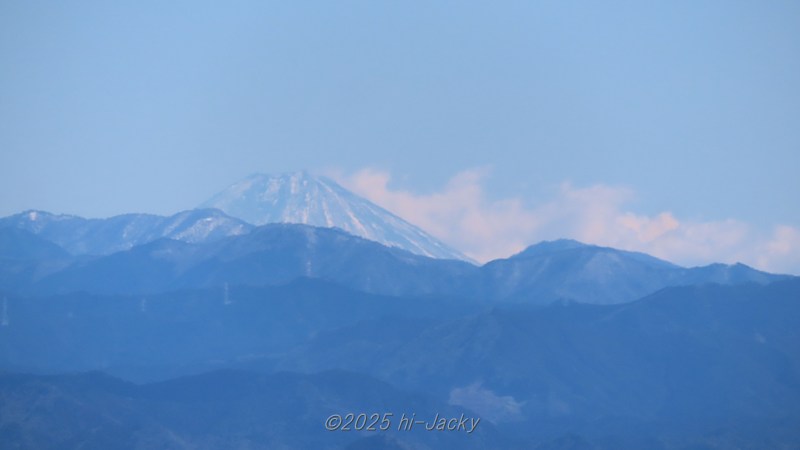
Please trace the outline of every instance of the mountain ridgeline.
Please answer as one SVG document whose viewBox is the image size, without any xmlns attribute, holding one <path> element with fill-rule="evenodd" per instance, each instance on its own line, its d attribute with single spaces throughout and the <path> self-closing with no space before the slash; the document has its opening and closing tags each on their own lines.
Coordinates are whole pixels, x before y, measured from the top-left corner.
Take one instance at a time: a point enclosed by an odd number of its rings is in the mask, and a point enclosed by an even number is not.
<svg viewBox="0 0 800 450">
<path fill-rule="evenodd" d="M 254 174 L 232 185 L 203 203 L 199 208 L 215 208 L 256 225 L 272 223 L 288 223 L 303 224 L 321 227 L 336 227 L 354 235 L 392 247 L 400 248 L 419 255 L 445 259 L 470 260 L 466 256 L 415 226 L 373 203 L 347 190 L 329 178 L 310 174 L 305 171 L 278 175 Z"/>
<path fill-rule="evenodd" d="M 0 230 L 13 229 L 25 231 L 57 245 L 67 252 L 74 255 L 106 255 L 164 238 L 195 243 L 212 241 L 228 236 L 245 234 L 252 230 L 253 226 L 241 220 L 228 216 L 220 211 L 212 209 L 198 209 L 183 212 L 167 217 L 148 214 L 126 214 L 105 219 L 90 219 L 69 215 L 58 215 L 40 211 L 28 211 L 0 219 Z"/>
<path fill-rule="evenodd" d="M 168 217 L 146 214 L 125 214 L 105 219 L 87 219 L 70 215 L 58 215 L 32 210 L 0 219 L 0 229 L 10 227 L 25 230 L 53 242 L 74 255 L 105 255 L 164 238 L 193 243 L 214 241 L 222 237 L 245 234 L 255 226 L 273 223 L 289 223 L 341 229 L 351 234 L 417 254 L 436 258 L 472 261 L 467 257 L 415 226 L 369 201 L 347 190 L 328 178 L 298 172 L 274 176 L 254 174 L 236 183 L 209 199 L 196 209 L 181 212 Z"/>
<path fill-rule="evenodd" d="M 219 193 L 200 208 L 165 217 L 137 213 L 96 220 L 31 211 L 0 219 L 0 447 L 115 449 L 157 448 L 228 449 L 700 449 L 800 448 L 800 278 L 762 272 L 741 264 L 685 268 L 648 255 L 565 240 L 538 243 L 517 254 L 479 266 L 405 221 L 323 178 L 302 173 L 277 176 L 254 175 Z M 394 414 L 392 429 L 340 433 L 324 429 L 328 416 L 347 413 Z M 404 413 L 425 421 L 438 416 L 482 419 L 473 432 L 397 428 Z"/>
<path fill-rule="evenodd" d="M 23 247 L 0 255 L 1 280 L 8 280 L 0 289 L 33 295 L 62 294 L 81 291 L 98 294 L 145 294 L 182 289 L 220 287 L 226 284 L 253 286 L 279 285 L 303 277 L 332 281 L 347 287 L 376 294 L 412 296 L 433 295 L 457 296 L 471 299 L 545 305 L 557 301 L 609 304 L 629 302 L 669 286 L 711 283 L 727 284 L 766 283 L 788 277 L 766 273 L 741 265 L 713 265 L 695 268 L 684 268 L 641 254 L 564 240 L 537 244 L 510 258 L 496 260 L 479 267 L 462 261 L 428 258 L 350 235 L 338 229 L 291 224 L 270 224 L 254 228 L 247 234 L 229 236 L 206 242 L 191 243 L 169 239 L 160 239 L 106 256 L 66 258 L 60 252 L 57 264 L 33 250 L 26 255 Z M 30 241 L 32 250 L 42 240 L 30 234 L 17 242 Z"/>
</svg>

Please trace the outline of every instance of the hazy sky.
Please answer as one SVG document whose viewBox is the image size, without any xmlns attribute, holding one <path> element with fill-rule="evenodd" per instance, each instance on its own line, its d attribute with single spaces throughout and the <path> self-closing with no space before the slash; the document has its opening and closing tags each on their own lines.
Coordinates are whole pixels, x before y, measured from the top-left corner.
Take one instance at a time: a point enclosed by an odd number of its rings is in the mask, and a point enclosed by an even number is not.
<svg viewBox="0 0 800 450">
<path fill-rule="evenodd" d="M 548 2 L 286 2 L 46 2 L 0 0 L 0 216 L 32 208 L 97 217 L 129 212 L 171 213 L 196 206 L 216 191 L 253 172 L 281 172 L 304 169 L 334 173 L 376 200 L 396 192 L 412 198 L 435 198 L 466 177 L 480 190 L 480 201 L 490 207 L 513 202 L 532 215 L 570 193 L 603 189 L 627 194 L 616 206 L 621 212 L 654 221 L 666 212 L 682 224 L 739 223 L 767 242 L 783 226 L 794 243 L 800 220 L 800 2 L 793 1 Z M 382 187 L 363 182 L 371 173 L 387 180 Z"/>
</svg>

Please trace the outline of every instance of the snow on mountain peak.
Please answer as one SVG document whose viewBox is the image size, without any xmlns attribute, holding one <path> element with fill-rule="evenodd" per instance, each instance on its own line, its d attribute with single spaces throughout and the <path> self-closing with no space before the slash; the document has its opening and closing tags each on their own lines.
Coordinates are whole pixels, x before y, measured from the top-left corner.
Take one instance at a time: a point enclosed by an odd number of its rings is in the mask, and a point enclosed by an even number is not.
<svg viewBox="0 0 800 450">
<path fill-rule="evenodd" d="M 33 210 L 0 219 L 0 228 L 9 227 L 21 229 L 37 235 L 58 245 L 72 254 L 79 255 L 87 254 L 102 255 L 124 250 L 162 238 L 167 238 L 189 242 L 207 242 L 233 235 L 246 234 L 252 229 L 252 225 L 228 216 L 217 210 L 198 210 L 184 211 L 168 217 L 145 214 L 126 214 L 103 219 L 86 219 L 81 217 Z"/>
<path fill-rule="evenodd" d="M 221 191 L 198 207 L 220 209 L 229 215 L 256 225 L 271 223 L 298 223 L 321 227 L 337 227 L 354 235 L 429 257 L 471 261 L 467 257 L 415 226 L 369 201 L 347 190 L 328 178 L 303 171 L 278 175 L 253 174 Z"/>
</svg>

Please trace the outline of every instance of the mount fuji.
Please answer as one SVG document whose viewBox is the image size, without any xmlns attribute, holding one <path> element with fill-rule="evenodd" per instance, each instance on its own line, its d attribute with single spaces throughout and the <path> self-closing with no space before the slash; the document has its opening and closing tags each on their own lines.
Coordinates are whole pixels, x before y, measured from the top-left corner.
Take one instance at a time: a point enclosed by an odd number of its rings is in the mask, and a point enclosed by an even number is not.
<svg viewBox="0 0 800 450">
<path fill-rule="evenodd" d="M 292 223 L 341 229 L 351 234 L 392 247 L 396 247 L 420 255 L 441 259 L 455 259 L 473 262 L 469 258 L 420 229 L 388 211 L 353 193 L 326 177 L 312 175 L 304 171 L 279 175 L 253 174 L 223 190 L 202 204 L 197 208 L 216 208 L 231 216 L 256 225 L 272 223 Z"/>
</svg>

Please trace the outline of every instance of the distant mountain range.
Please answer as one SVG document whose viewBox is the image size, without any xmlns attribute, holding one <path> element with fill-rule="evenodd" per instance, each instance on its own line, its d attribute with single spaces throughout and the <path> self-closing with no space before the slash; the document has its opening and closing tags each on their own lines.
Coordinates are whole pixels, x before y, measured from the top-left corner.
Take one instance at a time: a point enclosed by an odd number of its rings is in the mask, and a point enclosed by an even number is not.
<svg viewBox="0 0 800 450">
<path fill-rule="evenodd" d="M 396 247 L 420 255 L 443 259 L 457 259 L 471 261 L 466 256 L 415 226 L 369 201 L 347 190 L 329 178 L 312 175 L 306 172 L 297 172 L 273 176 L 262 174 L 254 174 L 232 185 L 200 205 L 199 208 L 217 208 L 232 216 L 256 225 L 275 223 L 290 223 L 339 228 L 353 235 L 377 242 L 390 247 Z"/>
<path fill-rule="evenodd" d="M 32 210 L 0 219 L 0 228 L 15 228 L 27 231 L 54 243 L 73 255 L 106 255 L 164 238 L 193 243 L 210 242 L 224 237 L 245 234 L 257 225 L 280 223 L 303 224 L 328 228 L 338 228 L 350 234 L 416 254 L 435 258 L 473 261 L 417 227 L 347 190 L 328 178 L 299 172 L 274 176 L 255 173 L 217 194 L 194 210 L 184 211 L 168 217 L 149 214 L 126 214 L 104 219 L 88 219 L 71 215 L 59 215 Z"/>
<path fill-rule="evenodd" d="M 633 300 L 667 286 L 715 282 L 725 284 L 748 282 L 766 283 L 783 277 L 756 271 L 746 266 L 714 264 L 700 268 L 686 269 L 646 255 L 561 240 L 536 244 L 511 257 L 492 261 L 479 268 L 413 256 L 472 261 L 424 232 L 326 178 L 300 172 L 275 176 L 255 174 L 229 187 L 204 203 L 204 208 L 181 212 L 169 217 L 146 214 L 127 214 L 104 219 L 91 219 L 32 210 L 0 219 L 0 282 L 0 288 L 15 289 L 23 285 L 40 292 L 67 292 L 71 289 L 85 289 L 92 292 L 139 291 L 215 286 L 228 282 L 255 285 L 283 283 L 300 276 L 332 280 L 357 289 L 386 294 L 418 294 L 443 293 L 490 299 L 545 303 L 557 300 L 615 303 Z M 126 265 L 127 269 L 105 279 L 92 268 Z M 287 238 L 295 244 L 285 246 L 285 255 L 279 254 L 280 243 L 266 241 Z M 179 264 L 157 250 L 168 248 L 174 258 L 183 253 Z M 153 263 L 145 273 L 134 267 L 148 259 Z M 390 248 L 374 246 L 351 237 L 357 236 Z M 318 228 L 292 228 L 286 224 L 306 224 Z M 158 241 L 165 239 L 193 244 L 189 246 Z M 325 232 L 319 228 L 339 229 L 347 233 Z M 19 261 L 37 259 L 39 264 L 22 264 Z M 258 258 L 258 264 L 249 264 L 244 258 Z M 148 270 L 160 266 L 155 278 Z M 317 249 L 317 236 L 326 244 Z M 129 254 L 113 254 L 143 247 Z M 122 275 L 121 286 L 113 285 Z M 403 255 L 402 249 L 415 255 Z"/>
<path fill-rule="evenodd" d="M 212 242 L 194 244 L 168 239 L 162 239 L 106 256 L 75 258 L 65 264 L 56 264 L 49 260 L 37 260 L 17 254 L 12 258 L 0 256 L 0 281 L 5 270 L 15 270 L 17 287 L 0 285 L 0 289 L 15 290 L 31 293 L 64 293 L 80 291 L 99 293 L 150 293 L 189 288 L 221 287 L 225 284 L 258 286 L 282 284 L 303 276 L 339 282 L 344 285 L 375 293 L 438 292 L 445 290 L 457 274 L 474 271 L 475 266 L 461 261 L 426 258 L 350 235 L 337 229 L 288 224 L 273 224 L 255 228 L 248 234 L 233 236 Z"/>
<path fill-rule="evenodd" d="M 644 254 L 564 240 L 541 242 L 509 257 L 477 265 L 409 224 L 323 178 L 301 173 L 273 177 L 255 174 L 212 198 L 204 208 L 165 217 L 137 213 L 95 220 L 31 210 L 0 219 L 0 447 L 115 449 L 155 448 L 415 449 L 664 449 L 799 448 L 800 439 L 800 278 L 759 271 L 741 264 L 685 268 Z M 473 436 L 450 432 L 330 432 L 323 428 L 327 415 L 347 412 L 467 415 L 483 419 L 481 430 Z"/>
<path fill-rule="evenodd" d="M 69 215 L 58 215 L 40 211 L 28 211 L 0 219 L 0 230 L 11 228 L 26 231 L 55 244 L 73 255 L 105 255 L 125 250 L 163 238 L 167 238 L 191 243 L 208 242 L 232 235 L 247 234 L 254 227 L 241 220 L 230 217 L 218 210 L 210 209 L 198 209 L 178 213 L 168 217 L 146 214 L 128 214 L 116 216 L 106 219 L 90 219 Z"/>
<path fill-rule="evenodd" d="M 559 300 L 605 304 L 621 303 L 634 300 L 666 287 L 714 283 L 726 285 L 749 283 L 763 284 L 792 277 L 766 273 L 741 264 L 728 265 L 718 264 L 689 268 L 681 267 L 645 254 L 586 244 L 571 240 L 563 239 L 536 244 L 509 258 L 492 261 L 481 267 L 477 285 L 473 285 L 472 292 L 482 292 L 484 297 L 529 303 L 534 299 L 541 304 Z"/>
<path fill-rule="evenodd" d="M 0 229 L 0 235 L 14 233 L 16 246 L 13 254 L 0 254 L 0 289 L 31 294 L 51 294 L 83 291 L 98 294 L 132 293 L 145 294 L 179 289 L 221 287 L 226 284 L 249 286 L 280 285 L 302 277 L 331 281 L 364 292 L 393 295 L 443 295 L 482 300 L 545 305 L 557 300 L 599 304 L 623 303 L 635 300 L 665 287 L 705 283 L 736 284 L 755 282 L 763 284 L 788 277 L 761 272 L 742 265 L 729 266 L 718 264 L 695 268 L 685 268 L 642 254 L 583 244 L 568 240 L 541 243 L 507 259 L 496 260 L 479 267 L 460 261 L 428 258 L 353 236 L 337 229 L 290 224 L 272 224 L 253 228 L 249 233 L 195 243 L 161 239 L 106 256 L 67 258 L 50 247 L 56 259 L 42 259 L 41 237 L 30 234 L 22 235 L 18 229 Z M 26 249 L 32 249 L 30 255 L 23 254 Z"/>
</svg>

